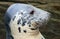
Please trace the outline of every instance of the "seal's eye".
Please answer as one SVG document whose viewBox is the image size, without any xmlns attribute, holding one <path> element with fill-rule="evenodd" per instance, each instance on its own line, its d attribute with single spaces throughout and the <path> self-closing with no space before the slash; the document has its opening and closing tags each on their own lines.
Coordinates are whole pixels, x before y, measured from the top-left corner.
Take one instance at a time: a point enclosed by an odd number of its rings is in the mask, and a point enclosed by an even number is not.
<svg viewBox="0 0 60 39">
<path fill-rule="evenodd" d="M 30 14 L 33 15 L 34 13 L 34 11 L 31 11 Z"/>
</svg>

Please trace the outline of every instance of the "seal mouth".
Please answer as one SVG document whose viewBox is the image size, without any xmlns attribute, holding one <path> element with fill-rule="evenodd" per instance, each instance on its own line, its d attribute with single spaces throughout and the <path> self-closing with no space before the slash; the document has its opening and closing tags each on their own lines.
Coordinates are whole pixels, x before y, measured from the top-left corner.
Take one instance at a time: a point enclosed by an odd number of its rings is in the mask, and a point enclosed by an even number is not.
<svg viewBox="0 0 60 39">
<path fill-rule="evenodd" d="M 35 27 L 37 28 L 29 28 L 32 30 L 37 30 L 39 28 Z"/>
</svg>

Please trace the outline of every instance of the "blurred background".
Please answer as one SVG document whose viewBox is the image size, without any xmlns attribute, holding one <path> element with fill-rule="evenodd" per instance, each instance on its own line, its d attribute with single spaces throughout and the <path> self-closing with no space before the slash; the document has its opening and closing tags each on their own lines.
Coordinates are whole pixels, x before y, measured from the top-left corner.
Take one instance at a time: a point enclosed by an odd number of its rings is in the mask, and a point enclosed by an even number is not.
<svg viewBox="0 0 60 39">
<path fill-rule="evenodd" d="M 4 21 L 4 15 L 8 7 L 12 4 L 17 3 L 21 3 L 30 4 L 38 8 L 42 9 L 51 13 L 51 17 L 47 25 L 42 27 L 40 27 L 40 30 L 43 35 L 46 39 L 60 39 L 60 0 L 0 0 L 0 39 L 6 39 L 6 31 Z"/>
</svg>

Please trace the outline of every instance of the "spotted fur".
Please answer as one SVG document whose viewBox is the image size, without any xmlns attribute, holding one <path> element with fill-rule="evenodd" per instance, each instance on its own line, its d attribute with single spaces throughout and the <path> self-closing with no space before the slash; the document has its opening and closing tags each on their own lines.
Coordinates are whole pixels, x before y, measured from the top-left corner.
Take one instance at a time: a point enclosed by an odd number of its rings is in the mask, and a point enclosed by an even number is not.
<svg viewBox="0 0 60 39">
<path fill-rule="evenodd" d="M 12 35 L 14 39 L 45 39 L 39 31 L 39 27 L 42 26 L 47 23 L 48 19 L 49 19 L 50 15 L 49 13 L 43 10 L 37 8 L 31 5 L 25 4 L 21 4 L 17 3 L 12 5 L 8 8 L 7 12 L 8 13 L 4 16 L 7 17 L 7 14 L 10 19 L 9 24 L 6 22 L 10 28 L 11 32 L 11 36 Z M 13 13 L 14 10 L 18 11 Z M 10 13 L 10 9 L 11 11 L 12 9 L 11 14 Z M 15 15 L 10 15 L 12 14 L 13 14 Z"/>
</svg>

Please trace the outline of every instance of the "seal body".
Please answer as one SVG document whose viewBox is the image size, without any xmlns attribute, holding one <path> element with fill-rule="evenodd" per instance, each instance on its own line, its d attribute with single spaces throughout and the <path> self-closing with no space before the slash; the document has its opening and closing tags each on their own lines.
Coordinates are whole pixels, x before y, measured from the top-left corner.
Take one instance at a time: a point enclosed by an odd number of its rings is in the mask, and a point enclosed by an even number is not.
<svg viewBox="0 0 60 39">
<path fill-rule="evenodd" d="M 16 4 L 11 5 L 7 10 L 5 16 L 5 20 L 7 32 L 6 39 L 45 39 L 42 35 L 39 30 L 39 27 L 47 23 L 48 20 L 50 16 L 50 13 L 47 12 L 43 10 L 37 8 L 31 5 L 25 4 L 16 3 Z"/>
</svg>

